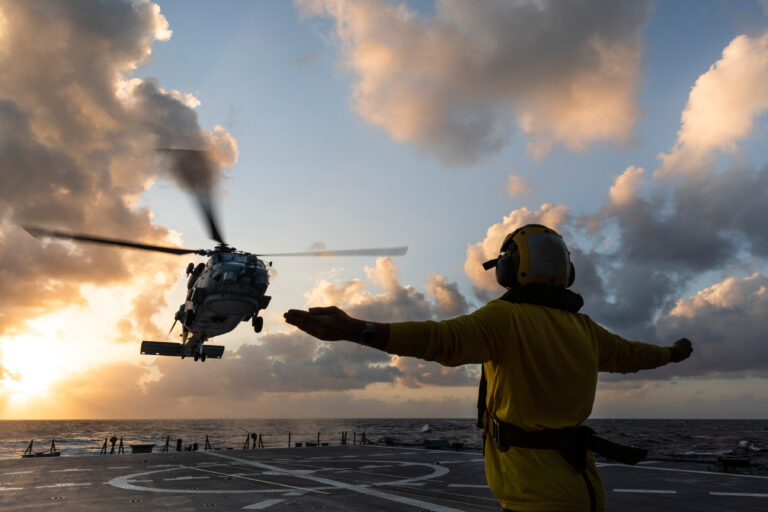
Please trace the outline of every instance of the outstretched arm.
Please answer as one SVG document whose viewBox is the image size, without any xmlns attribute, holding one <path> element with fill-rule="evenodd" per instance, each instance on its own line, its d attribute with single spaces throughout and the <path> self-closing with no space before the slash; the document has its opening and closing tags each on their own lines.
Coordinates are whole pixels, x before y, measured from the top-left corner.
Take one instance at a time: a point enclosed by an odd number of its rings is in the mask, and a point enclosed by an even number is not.
<svg viewBox="0 0 768 512">
<path fill-rule="evenodd" d="M 616 373 L 630 373 L 662 366 L 672 362 L 679 362 L 688 358 L 693 351 L 691 341 L 686 338 L 682 338 L 674 342 L 672 346 L 667 347 L 627 340 L 592 322 L 593 333 L 597 342 L 599 354 L 598 370 Z"/>
<path fill-rule="evenodd" d="M 342 340 L 356 342 L 382 350 L 386 347 L 389 337 L 389 324 L 368 322 L 351 317 L 342 310 L 335 306 L 329 307 L 313 307 L 306 311 L 291 309 L 283 315 L 286 322 L 319 339 L 326 341 L 338 341 Z M 362 335 L 367 323 L 373 324 L 376 332 L 373 340 L 363 343 Z"/>
<path fill-rule="evenodd" d="M 311 335 L 325 341 L 345 340 L 363 344 L 394 354 L 435 361 L 445 366 L 457 366 L 465 364 L 480 363 L 490 360 L 509 337 L 511 318 L 505 304 L 495 301 L 471 314 L 441 321 L 375 323 L 353 318 L 337 307 L 311 308 L 307 311 L 290 310 L 284 314 L 285 321 Z M 375 329 L 375 335 L 372 340 L 363 341 L 362 336 L 367 324 L 372 324 Z"/>
</svg>

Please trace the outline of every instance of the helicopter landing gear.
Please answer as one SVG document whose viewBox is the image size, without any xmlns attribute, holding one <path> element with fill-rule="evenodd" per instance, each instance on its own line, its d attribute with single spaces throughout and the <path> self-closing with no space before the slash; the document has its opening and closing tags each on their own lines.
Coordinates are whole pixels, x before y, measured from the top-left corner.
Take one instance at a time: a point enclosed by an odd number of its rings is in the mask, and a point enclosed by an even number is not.
<svg viewBox="0 0 768 512">
<path fill-rule="evenodd" d="M 254 315 L 252 319 L 252 324 L 255 332 L 257 333 L 261 332 L 261 331 L 263 327 L 263 317 L 258 316 Z"/>
</svg>

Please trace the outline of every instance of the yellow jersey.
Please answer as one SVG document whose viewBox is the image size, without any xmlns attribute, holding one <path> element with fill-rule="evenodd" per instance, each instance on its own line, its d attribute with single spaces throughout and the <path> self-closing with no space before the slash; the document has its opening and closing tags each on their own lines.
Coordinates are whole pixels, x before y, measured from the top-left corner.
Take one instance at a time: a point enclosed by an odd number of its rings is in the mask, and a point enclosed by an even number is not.
<svg viewBox="0 0 768 512">
<path fill-rule="evenodd" d="M 598 371 L 629 373 L 669 364 L 671 353 L 670 348 L 626 340 L 606 330 L 586 315 L 538 305 L 494 300 L 471 314 L 444 321 L 408 322 L 392 323 L 386 352 L 435 361 L 448 367 L 483 362 L 487 381 L 486 408 L 501 420 L 529 431 L 577 426 L 589 417 L 594 402 Z M 485 447 L 485 468 L 489 487 L 504 508 L 519 511 L 589 511 L 589 495 L 583 478 L 554 450 L 529 449 L 512 447 L 506 452 L 499 452 L 489 437 Z M 605 510 L 603 487 L 590 452 L 587 472 L 596 494 L 597 510 Z"/>
</svg>

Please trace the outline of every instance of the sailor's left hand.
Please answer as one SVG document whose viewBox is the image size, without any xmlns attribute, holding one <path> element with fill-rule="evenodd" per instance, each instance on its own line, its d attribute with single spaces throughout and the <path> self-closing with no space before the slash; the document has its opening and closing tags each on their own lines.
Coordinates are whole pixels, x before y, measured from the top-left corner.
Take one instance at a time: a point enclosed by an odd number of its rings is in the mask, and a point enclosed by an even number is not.
<svg viewBox="0 0 768 512">
<path fill-rule="evenodd" d="M 335 306 L 329 307 L 312 307 L 307 311 L 291 309 L 283 315 L 286 322 L 323 341 L 354 340 L 362 331 L 364 322 L 352 318 L 339 308 Z"/>
</svg>

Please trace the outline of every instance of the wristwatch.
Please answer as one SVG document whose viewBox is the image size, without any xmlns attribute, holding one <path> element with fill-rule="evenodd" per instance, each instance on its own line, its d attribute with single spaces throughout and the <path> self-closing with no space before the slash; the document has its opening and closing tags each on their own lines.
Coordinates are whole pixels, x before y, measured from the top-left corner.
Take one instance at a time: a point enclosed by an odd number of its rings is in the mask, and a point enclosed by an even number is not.
<svg viewBox="0 0 768 512">
<path fill-rule="evenodd" d="M 376 328 L 375 324 L 367 321 L 361 335 L 360 342 L 361 344 L 368 345 L 373 342 L 376 336 Z"/>
</svg>

